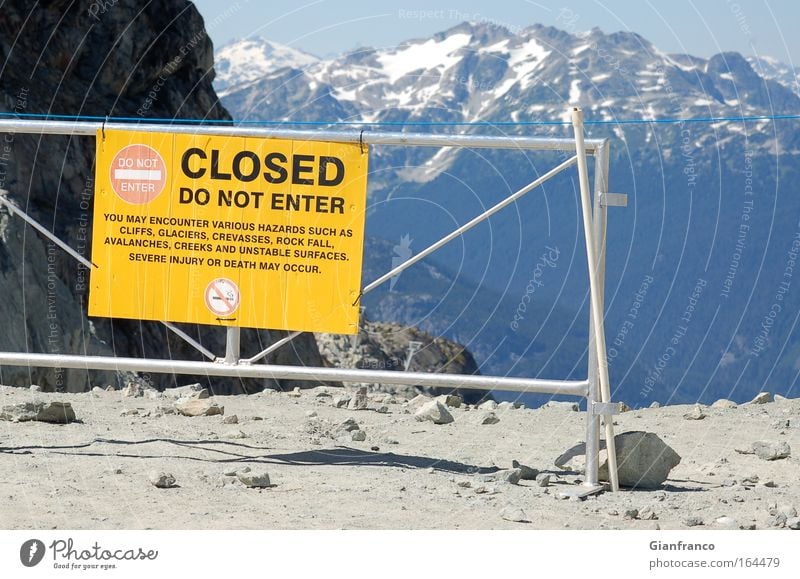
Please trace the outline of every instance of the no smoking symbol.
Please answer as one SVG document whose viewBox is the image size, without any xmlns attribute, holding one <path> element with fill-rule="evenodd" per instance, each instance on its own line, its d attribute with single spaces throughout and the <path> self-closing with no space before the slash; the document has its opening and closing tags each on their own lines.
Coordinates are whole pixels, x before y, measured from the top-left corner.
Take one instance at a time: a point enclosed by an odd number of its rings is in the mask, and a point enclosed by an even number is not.
<svg viewBox="0 0 800 579">
<path fill-rule="evenodd" d="M 205 293 L 205 302 L 210 311 L 215 314 L 221 316 L 227 316 L 233 314 L 239 306 L 240 296 L 238 287 L 234 282 L 226 278 L 219 278 L 212 281 L 207 287 Z"/>
</svg>

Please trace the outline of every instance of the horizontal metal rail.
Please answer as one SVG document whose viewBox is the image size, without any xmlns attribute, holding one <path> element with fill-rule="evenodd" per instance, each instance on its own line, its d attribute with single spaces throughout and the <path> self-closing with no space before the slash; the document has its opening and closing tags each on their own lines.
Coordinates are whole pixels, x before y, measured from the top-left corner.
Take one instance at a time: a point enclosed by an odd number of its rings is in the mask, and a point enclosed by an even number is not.
<svg viewBox="0 0 800 579">
<path fill-rule="evenodd" d="M 235 125 L 198 125 L 184 124 L 119 122 L 59 121 L 12 119 L 1 119 L 0 124 L 0 133 L 54 134 L 80 136 L 94 136 L 97 130 L 134 130 L 146 132 L 255 137 L 298 140 L 330 141 L 371 145 L 393 145 L 442 147 L 489 148 L 566 151 L 577 151 L 575 140 L 570 138 L 558 138 L 515 136 L 487 136 L 455 134 L 451 135 L 418 133 L 320 130 L 311 131 Z M 605 143 L 606 139 L 585 139 L 585 147 L 587 154 L 592 154 Z"/>
<path fill-rule="evenodd" d="M 233 364 L 117 357 L 1 352 L 0 365 L 32 367 L 87 369 L 118 371 L 130 371 L 217 376 L 230 376 L 242 378 L 296 379 L 342 382 L 372 382 L 399 385 L 486 390 L 500 390 L 527 393 L 556 394 L 580 396 L 585 397 L 588 393 L 588 380 L 576 381 L 532 379 L 470 375 L 309 367 L 302 366 Z"/>
</svg>

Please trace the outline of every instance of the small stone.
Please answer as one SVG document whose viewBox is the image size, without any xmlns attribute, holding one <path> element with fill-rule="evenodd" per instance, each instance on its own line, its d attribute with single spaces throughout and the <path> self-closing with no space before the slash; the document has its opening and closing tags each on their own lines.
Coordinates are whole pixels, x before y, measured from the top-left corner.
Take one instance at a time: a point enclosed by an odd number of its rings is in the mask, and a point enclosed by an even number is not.
<svg viewBox="0 0 800 579">
<path fill-rule="evenodd" d="M 506 521 L 523 523 L 530 522 L 527 515 L 520 507 L 512 505 L 507 505 L 502 509 L 500 513 L 500 517 Z"/>
<path fill-rule="evenodd" d="M 489 411 L 484 414 L 480 417 L 480 425 L 492 425 L 500 422 L 499 416 L 498 418 L 494 412 Z"/>
<path fill-rule="evenodd" d="M 787 519 L 786 515 L 782 513 L 778 513 L 770 516 L 766 521 L 766 526 L 773 528 L 782 528 L 786 525 Z"/>
<path fill-rule="evenodd" d="M 316 411 L 312 410 L 308 410 L 305 412 L 305 416 L 308 418 L 315 418 L 319 415 L 318 414 Z"/>
<path fill-rule="evenodd" d="M 782 505 L 777 508 L 778 512 L 785 515 L 787 519 L 793 518 L 797 516 L 797 510 L 793 506 L 789 505 Z"/>
<path fill-rule="evenodd" d="M 779 419 L 770 423 L 770 427 L 777 430 L 784 430 L 790 428 L 790 421 L 787 419 Z"/>
<path fill-rule="evenodd" d="M 122 417 L 133 416 L 138 416 L 139 414 L 139 410 L 135 408 L 131 409 L 126 409 L 120 412 L 120 416 Z"/>
<path fill-rule="evenodd" d="M 634 508 L 630 509 L 626 509 L 624 512 L 624 515 L 623 515 L 625 519 L 634 520 L 638 518 L 639 517 L 639 513 L 638 509 Z"/>
<path fill-rule="evenodd" d="M 741 479 L 741 483 L 744 485 L 753 485 L 757 484 L 759 480 L 759 476 L 756 474 L 752 474 L 746 476 Z"/>
<path fill-rule="evenodd" d="M 513 409 L 514 407 L 513 403 L 509 401 L 503 401 L 498 404 L 497 409 L 500 410 L 505 411 Z"/>
<path fill-rule="evenodd" d="M 460 487 L 463 488 L 470 488 L 472 487 L 472 483 L 470 481 L 466 480 L 464 481 L 460 481 L 456 484 Z"/>
<path fill-rule="evenodd" d="M 706 416 L 702 409 L 700 405 L 695 405 L 692 411 L 683 415 L 683 418 L 687 420 L 703 420 Z"/>
<path fill-rule="evenodd" d="M 428 403 L 433 400 L 432 398 L 423 394 L 420 394 L 409 400 L 407 405 L 411 409 L 417 409 Z"/>
<path fill-rule="evenodd" d="M 149 480 L 155 487 L 160 488 L 169 488 L 175 486 L 176 480 L 172 474 L 160 471 L 151 471 L 149 475 Z"/>
<path fill-rule="evenodd" d="M 579 410 L 579 405 L 577 402 L 559 401 L 551 400 L 540 407 L 546 409 L 551 409 L 556 410 L 578 412 Z"/>
<path fill-rule="evenodd" d="M 485 410 L 492 411 L 497 409 L 498 405 L 494 400 L 487 400 L 478 405 L 477 408 L 481 410 Z"/>
<path fill-rule="evenodd" d="M 774 402 L 785 402 L 789 400 L 788 398 L 783 396 L 779 394 L 775 394 L 774 397 Z"/>
<path fill-rule="evenodd" d="M 498 482 L 502 482 L 517 485 L 521 479 L 521 469 L 513 468 L 499 471 L 493 474 L 493 479 Z"/>
<path fill-rule="evenodd" d="M 185 398 L 180 398 L 174 404 L 175 408 L 181 415 L 193 417 L 201 416 L 224 415 L 224 407 L 217 404 L 209 399 Z"/>
<path fill-rule="evenodd" d="M 298 387 L 294 387 L 293 390 L 287 393 L 287 396 L 295 398 L 297 398 L 301 397 L 302 393 L 300 388 Z"/>
<path fill-rule="evenodd" d="M 653 409 L 662 407 L 661 406 L 661 404 L 657 401 L 653 401 L 649 406 L 649 408 Z"/>
<path fill-rule="evenodd" d="M 624 413 L 629 412 L 631 411 L 631 407 L 626 404 L 625 402 L 621 401 L 619 402 L 618 403 L 618 407 L 619 413 Z"/>
<path fill-rule="evenodd" d="M 106 391 L 104 389 L 97 386 L 96 386 L 92 388 L 92 393 L 95 394 L 99 395 L 100 394 L 104 394 Z"/>
<path fill-rule="evenodd" d="M 791 450 L 789 444 L 784 441 L 774 442 L 776 441 L 758 441 L 753 443 L 752 447 L 754 452 L 760 459 L 769 461 L 787 458 L 791 455 Z"/>
<path fill-rule="evenodd" d="M 688 527 L 703 526 L 705 522 L 699 517 L 695 516 L 691 516 L 683 520 L 683 524 Z"/>
<path fill-rule="evenodd" d="M 139 384 L 134 382 L 129 382 L 120 392 L 123 397 L 140 397 L 144 394 Z"/>
<path fill-rule="evenodd" d="M 551 475 L 547 473 L 540 473 L 535 479 L 538 486 L 543 488 L 550 486 Z"/>
<path fill-rule="evenodd" d="M 793 517 L 789 519 L 787 519 L 785 526 L 793 530 L 800 530 L 800 517 Z"/>
<path fill-rule="evenodd" d="M 176 399 L 183 398 L 191 398 L 202 399 L 209 398 L 210 395 L 208 389 L 203 387 L 200 383 L 195 383 L 179 387 L 166 389 L 164 393 L 165 396 Z"/>
<path fill-rule="evenodd" d="M 239 422 L 238 418 L 239 417 L 235 414 L 232 415 L 224 416 L 222 420 L 222 423 L 227 425 L 236 424 Z"/>
<path fill-rule="evenodd" d="M 638 517 L 641 520 L 657 520 L 658 516 L 656 512 L 649 506 L 641 510 Z"/>
<path fill-rule="evenodd" d="M 757 394 L 755 398 L 746 404 L 758 405 L 770 403 L 774 401 L 774 398 L 772 394 L 768 392 L 762 392 Z"/>
<path fill-rule="evenodd" d="M 349 418 L 337 426 L 337 430 L 341 431 L 346 432 L 358 431 L 360 428 L 357 422 L 353 418 Z"/>
<path fill-rule="evenodd" d="M 435 424 L 446 424 L 454 422 L 454 418 L 443 404 L 437 400 L 432 400 L 419 408 L 415 414 L 415 419 L 420 422 L 429 421 Z"/>
<path fill-rule="evenodd" d="M 756 454 L 755 453 L 753 449 L 751 444 L 750 446 L 744 447 L 740 447 L 734 448 L 734 451 L 739 454 L 748 455 Z"/>
<path fill-rule="evenodd" d="M 764 487 L 769 488 L 776 488 L 777 486 L 777 484 L 772 480 L 767 480 L 762 483 Z"/>
<path fill-rule="evenodd" d="M 385 405 L 380 405 L 376 410 L 377 413 L 383 414 L 387 414 L 389 410 L 387 406 Z"/>
<path fill-rule="evenodd" d="M 726 530 L 739 530 L 740 526 L 739 522 L 734 518 L 726 515 L 720 517 L 715 520 L 715 526 L 721 529 Z"/>
<path fill-rule="evenodd" d="M 353 431 L 351 434 L 351 440 L 354 441 L 358 442 L 362 442 L 366 440 L 366 432 L 362 430 L 356 430 L 358 431 Z"/>
<path fill-rule="evenodd" d="M 512 468 L 520 470 L 520 478 L 523 480 L 536 480 L 540 472 L 536 469 L 522 464 L 515 460 L 512 460 Z"/>
<path fill-rule="evenodd" d="M 367 387 L 360 387 L 353 397 L 350 400 L 347 406 L 348 409 L 353 410 L 362 410 L 367 409 L 368 405 Z"/>
<path fill-rule="evenodd" d="M 52 401 L 52 402 L 37 401 L 35 402 L 27 402 L 4 406 L 0 410 L 0 420 L 5 420 L 15 422 L 21 422 L 34 421 L 58 424 L 64 424 L 76 421 L 76 416 L 74 410 L 69 402 Z"/>
<path fill-rule="evenodd" d="M 222 434 L 222 438 L 229 439 L 241 439 L 248 438 L 248 435 L 244 432 L 237 429 L 227 431 Z"/>
<path fill-rule="evenodd" d="M 371 445 L 370 450 L 376 452 L 380 451 L 380 447 L 378 446 L 372 446 Z"/>
<path fill-rule="evenodd" d="M 238 480 L 243 484 L 249 488 L 267 488 L 271 486 L 269 474 L 265 471 L 247 471 L 249 472 L 239 471 L 236 474 Z"/>
<path fill-rule="evenodd" d="M 40 385 L 32 384 L 29 388 L 30 391 L 33 392 L 41 392 L 44 390 L 43 389 Z"/>
<path fill-rule="evenodd" d="M 333 397 L 332 402 L 333 406 L 337 408 L 342 408 L 347 407 L 350 401 L 350 396 L 343 395 L 339 396 Z"/>
<path fill-rule="evenodd" d="M 725 399 L 719 399 L 712 404 L 710 408 L 719 409 L 732 409 L 737 408 L 737 404 L 731 400 Z"/>
<path fill-rule="evenodd" d="M 448 407 L 455 408 L 460 408 L 463 402 L 461 396 L 454 394 L 448 394 L 437 397 L 438 400 Z"/>
</svg>

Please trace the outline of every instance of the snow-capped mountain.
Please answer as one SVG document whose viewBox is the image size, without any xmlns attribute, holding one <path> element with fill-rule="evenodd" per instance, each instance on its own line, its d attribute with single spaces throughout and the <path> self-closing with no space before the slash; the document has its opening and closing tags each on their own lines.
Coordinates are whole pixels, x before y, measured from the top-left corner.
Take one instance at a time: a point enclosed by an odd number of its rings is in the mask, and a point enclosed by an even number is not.
<svg viewBox="0 0 800 579">
<path fill-rule="evenodd" d="M 608 123 L 586 126 L 592 136 L 612 139 L 611 190 L 629 194 L 629 207 L 609 209 L 607 293 L 607 331 L 612 379 L 622 396 L 636 404 L 721 397 L 745 399 L 774 380 L 793 385 L 800 367 L 800 339 L 795 312 L 800 311 L 800 283 L 781 286 L 793 273 L 800 219 L 800 132 L 796 120 L 732 120 L 744 116 L 800 114 L 800 101 L 790 68 L 768 59 L 752 60 L 730 51 L 707 58 L 664 53 L 646 39 L 631 32 L 605 33 L 598 29 L 576 34 L 535 24 L 516 33 L 488 23 L 464 23 L 438 34 L 382 49 L 360 49 L 333 59 L 273 66 L 258 78 L 228 79 L 222 102 L 237 120 L 397 123 L 366 129 L 570 136 L 569 126 L 509 125 L 500 123 L 566 120 L 569 107 L 582 106 L 587 120 Z M 395 285 L 403 295 L 376 292 L 366 305 L 371 311 L 460 340 L 479 356 L 485 372 L 561 378 L 585 376 L 586 269 L 574 172 L 554 179 L 434 255 L 462 300 L 450 303 L 454 291 L 438 298 L 426 289 L 422 269 Z M 389 249 L 407 237 L 417 252 L 552 167 L 558 156 L 507 151 L 376 147 L 371 150 L 368 233 L 387 240 Z M 468 300 L 464 288 L 490 288 L 492 299 Z M 466 121 L 498 123 L 493 126 L 436 126 L 415 123 L 458 123 Z M 519 318 L 532 338 L 525 343 L 510 322 Z M 617 121 L 687 119 L 683 122 L 624 124 Z"/>
<path fill-rule="evenodd" d="M 777 81 L 791 90 L 796 94 L 800 95 L 800 68 L 784 63 L 779 60 L 769 56 L 761 57 L 747 56 L 747 60 L 756 72 L 765 79 Z"/>
<path fill-rule="evenodd" d="M 215 51 L 215 64 L 216 76 L 214 84 L 219 94 L 223 94 L 229 86 L 264 77 L 278 69 L 287 67 L 300 68 L 308 66 L 318 61 L 316 57 L 300 50 L 260 38 L 231 41 Z"/>
</svg>

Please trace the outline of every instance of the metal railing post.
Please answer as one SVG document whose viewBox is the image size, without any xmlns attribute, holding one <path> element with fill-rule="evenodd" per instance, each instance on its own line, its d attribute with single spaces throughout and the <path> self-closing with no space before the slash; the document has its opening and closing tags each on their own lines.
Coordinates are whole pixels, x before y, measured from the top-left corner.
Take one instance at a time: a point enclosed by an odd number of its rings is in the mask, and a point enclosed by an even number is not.
<svg viewBox="0 0 800 579">
<path fill-rule="evenodd" d="M 225 357 L 223 361 L 226 364 L 238 364 L 240 353 L 240 327 L 227 327 L 226 344 L 226 350 Z"/>
<path fill-rule="evenodd" d="M 609 145 L 606 143 L 596 150 L 594 158 L 594 189 L 592 231 L 597 252 L 598 295 L 600 306 L 604 310 L 604 294 L 607 219 L 607 206 L 602 200 L 608 189 L 609 157 Z M 588 371 L 589 389 L 587 400 L 586 466 L 586 485 L 594 486 L 599 484 L 600 416 L 592 411 L 594 404 L 601 401 L 599 381 L 599 370 L 594 333 L 594 323 L 590 314 L 589 334 L 590 338 Z"/>
</svg>

